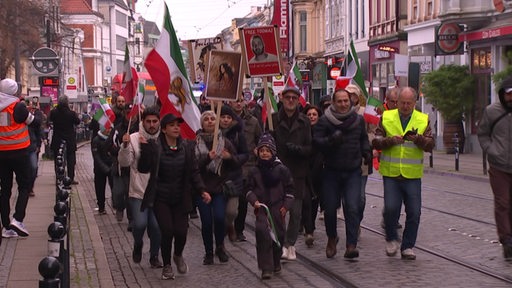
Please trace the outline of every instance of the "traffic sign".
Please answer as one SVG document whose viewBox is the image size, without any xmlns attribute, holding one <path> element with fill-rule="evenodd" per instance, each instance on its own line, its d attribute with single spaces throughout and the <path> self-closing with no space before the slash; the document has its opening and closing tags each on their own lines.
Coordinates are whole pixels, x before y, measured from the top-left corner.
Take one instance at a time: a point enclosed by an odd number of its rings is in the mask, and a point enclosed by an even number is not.
<svg viewBox="0 0 512 288">
<path fill-rule="evenodd" d="M 58 73 L 59 61 L 59 57 L 53 49 L 45 47 L 41 47 L 34 52 L 31 58 L 35 69 L 39 72 L 43 74 L 50 74 L 54 72 Z"/>
</svg>

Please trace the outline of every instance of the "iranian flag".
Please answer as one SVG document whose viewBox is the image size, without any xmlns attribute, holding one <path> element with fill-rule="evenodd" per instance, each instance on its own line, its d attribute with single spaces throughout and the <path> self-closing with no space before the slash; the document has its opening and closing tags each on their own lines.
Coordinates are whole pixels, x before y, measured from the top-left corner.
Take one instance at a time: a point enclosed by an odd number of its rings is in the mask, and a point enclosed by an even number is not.
<svg viewBox="0 0 512 288">
<path fill-rule="evenodd" d="M 267 119 L 268 115 L 273 115 L 271 114 L 278 111 L 277 104 L 273 90 L 271 87 L 267 87 L 267 88 L 264 95 L 264 99 L 263 103 L 261 117 L 262 115 L 262 123 L 266 124 L 265 123 Z M 270 113 L 268 113 L 267 102 L 268 101 L 270 102 Z M 267 96 L 268 98 L 269 100 L 267 100 Z"/>
<path fill-rule="evenodd" d="M 294 87 L 298 89 L 300 91 L 302 91 L 302 75 L 300 74 L 300 70 L 298 66 L 296 61 L 294 61 L 292 68 L 289 73 L 287 81 L 285 85 L 285 86 L 290 87 Z M 302 107 L 306 107 L 306 101 L 305 96 L 301 94 L 299 100 Z"/>
<path fill-rule="evenodd" d="M 121 93 L 125 98 L 126 103 L 131 103 L 136 95 L 137 91 L 138 79 L 138 75 L 136 69 L 131 65 L 133 62 L 129 54 L 128 43 L 126 43 L 124 63 L 123 79 L 122 80 L 123 85 Z"/>
<path fill-rule="evenodd" d="M 145 92 L 145 81 L 143 80 L 139 80 L 138 87 L 138 91 L 137 95 L 134 99 L 132 107 L 128 115 L 130 119 L 134 117 L 138 114 L 140 114 L 140 110 L 143 100 Z"/>
<path fill-rule="evenodd" d="M 111 128 L 115 119 L 115 115 L 109 104 L 107 103 L 105 98 L 98 98 L 98 99 L 101 109 L 98 108 L 95 113 L 93 117 L 100 125 L 100 127 Z"/>
<path fill-rule="evenodd" d="M 183 118 L 184 122 L 181 126 L 181 136 L 190 140 L 195 138 L 195 132 L 201 128 L 200 121 L 200 112 L 195 102 L 190 84 L 182 56 L 178 39 L 171 21 L 167 5 L 165 3 L 165 15 L 163 28 L 160 37 L 155 46 L 148 55 L 145 61 L 145 66 L 151 76 L 156 88 L 161 105 L 160 115 L 163 116 L 170 113 Z"/>
<path fill-rule="evenodd" d="M 381 101 L 373 97 L 369 97 L 365 108 L 364 115 L 363 115 L 366 122 L 372 124 L 378 124 L 380 120 L 380 113 L 378 113 L 379 109 L 382 111 L 382 105 Z"/>
<path fill-rule="evenodd" d="M 348 52 L 346 75 L 347 77 L 352 78 L 351 83 L 358 85 L 361 90 L 367 99 L 369 98 L 368 92 L 364 83 L 364 79 L 361 71 L 358 57 L 354 45 L 353 40 L 351 40 L 349 54 Z"/>
</svg>

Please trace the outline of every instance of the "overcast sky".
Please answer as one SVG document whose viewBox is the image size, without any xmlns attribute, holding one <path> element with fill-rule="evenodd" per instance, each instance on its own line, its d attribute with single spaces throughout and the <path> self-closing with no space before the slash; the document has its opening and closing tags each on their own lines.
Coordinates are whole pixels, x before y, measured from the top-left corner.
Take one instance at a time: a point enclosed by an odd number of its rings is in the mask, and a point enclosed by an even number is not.
<svg viewBox="0 0 512 288">
<path fill-rule="evenodd" d="M 171 19 L 178 36 L 182 40 L 195 39 L 213 37 L 219 33 L 225 28 L 231 25 L 232 18 L 242 18 L 251 12 L 251 6 L 261 6 L 268 5 L 266 0 L 169 0 L 165 0 L 169 8 Z M 141 14 L 146 19 L 155 22 L 160 27 L 162 26 L 164 11 L 164 0 L 138 0 L 136 6 L 136 11 Z"/>
</svg>

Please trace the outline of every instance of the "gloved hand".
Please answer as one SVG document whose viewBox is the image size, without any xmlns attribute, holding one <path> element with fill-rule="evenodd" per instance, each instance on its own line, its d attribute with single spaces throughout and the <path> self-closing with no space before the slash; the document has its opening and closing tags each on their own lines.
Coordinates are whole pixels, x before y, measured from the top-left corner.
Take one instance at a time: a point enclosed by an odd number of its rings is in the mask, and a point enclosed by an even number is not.
<svg viewBox="0 0 512 288">
<path fill-rule="evenodd" d="M 328 141 L 330 145 L 337 145 L 342 143 L 343 141 L 343 133 L 340 131 L 342 130 L 336 130 L 330 137 L 329 135 Z"/>
<path fill-rule="evenodd" d="M 364 165 L 368 165 L 372 163 L 372 157 L 371 153 L 364 153 L 363 156 L 363 161 Z"/>
<path fill-rule="evenodd" d="M 279 210 L 281 214 L 282 217 L 284 218 L 287 212 L 287 209 L 285 207 L 281 207 Z"/>
<path fill-rule="evenodd" d="M 296 154 L 300 154 L 302 151 L 302 147 L 299 145 L 291 142 L 287 142 L 286 144 L 287 150 L 291 153 Z"/>
</svg>

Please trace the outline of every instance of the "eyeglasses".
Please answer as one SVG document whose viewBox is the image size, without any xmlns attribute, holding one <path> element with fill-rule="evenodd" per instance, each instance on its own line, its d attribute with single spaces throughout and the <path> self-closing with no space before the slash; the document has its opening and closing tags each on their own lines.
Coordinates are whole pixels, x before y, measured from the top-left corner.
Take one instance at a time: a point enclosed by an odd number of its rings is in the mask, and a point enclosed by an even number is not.
<svg viewBox="0 0 512 288">
<path fill-rule="evenodd" d="M 299 97 L 294 95 L 284 95 L 283 98 L 284 99 L 291 101 L 290 100 L 296 101 L 294 100 L 298 100 Z"/>
</svg>

